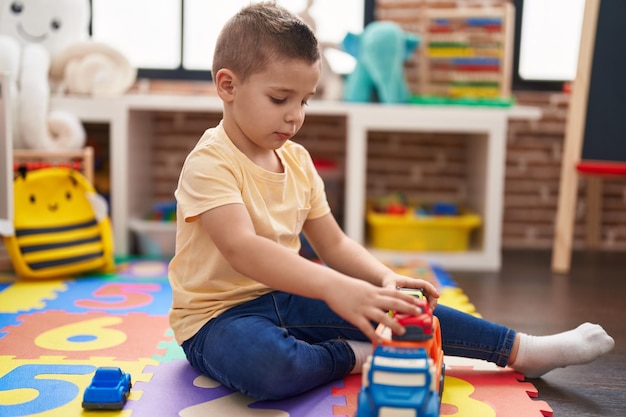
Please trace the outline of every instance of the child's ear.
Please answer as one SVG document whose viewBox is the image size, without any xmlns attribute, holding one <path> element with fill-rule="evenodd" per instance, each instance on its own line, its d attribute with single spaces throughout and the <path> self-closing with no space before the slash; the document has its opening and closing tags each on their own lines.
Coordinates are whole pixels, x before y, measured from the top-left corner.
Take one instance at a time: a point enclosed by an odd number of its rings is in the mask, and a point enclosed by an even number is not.
<svg viewBox="0 0 626 417">
<path fill-rule="evenodd" d="M 220 69 L 214 77 L 214 81 L 218 95 L 223 101 L 227 102 L 231 101 L 234 95 L 234 89 L 236 82 L 236 77 L 234 73 L 230 70 L 226 69 Z"/>
</svg>

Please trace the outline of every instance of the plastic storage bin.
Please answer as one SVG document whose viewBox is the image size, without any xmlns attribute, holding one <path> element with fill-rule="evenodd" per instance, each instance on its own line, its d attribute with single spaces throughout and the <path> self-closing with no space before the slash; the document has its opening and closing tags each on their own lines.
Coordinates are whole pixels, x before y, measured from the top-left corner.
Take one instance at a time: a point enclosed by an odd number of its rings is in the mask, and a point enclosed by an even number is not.
<svg viewBox="0 0 626 417">
<path fill-rule="evenodd" d="M 380 249 L 426 251 L 467 251 L 469 244 L 471 231 L 481 224 L 481 218 L 476 214 L 465 212 L 456 216 L 437 216 L 433 215 L 417 216 L 413 210 L 408 210 L 406 214 L 400 215 L 394 215 L 379 213 L 370 210 L 367 215 L 370 243 L 372 247 Z"/>
<path fill-rule="evenodd" d="M 176 222 L 170 221 L 153 221 L 147 220 L 133 219 L 129 221 L 129 226 L 136 236 L 140 254 L 149 257 L 162 257 L 164 258 L 173 256 L 175 251 L 176 227 Z"/>
</svg>

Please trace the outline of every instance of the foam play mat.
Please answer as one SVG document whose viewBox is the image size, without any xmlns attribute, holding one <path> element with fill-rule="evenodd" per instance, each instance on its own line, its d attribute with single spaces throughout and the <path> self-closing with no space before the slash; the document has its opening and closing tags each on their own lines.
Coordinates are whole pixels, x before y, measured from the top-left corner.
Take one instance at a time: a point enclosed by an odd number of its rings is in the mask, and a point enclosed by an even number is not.
<svg viewBox="0 0 626 417">
<path fill-rule="evenodd" d="M 115 273 L 88 275 L 60 280 L 20 281 L 8 273 L 0 274 L 0 416 L 70 417 L 75 416 L 176 417 L 224 416 L 233 417 L 311 417 L 354 416 L 361 379 L 361 375 L 353 375 L 296 397 L 281 401 L 257 402 L 197 373 L 187 363 L 169 328 L 167 315 L 171 300 L 166 261 L 157 260 L 132 260 L 117 263 Z M 442 416 L 471 417 L 530 417 L 552 416 L 552 410 L 546 402 L 534 399 L 538 393 L 530 383 L 520 381 L 522 376 L 509 369 L 499 369 L 484 362 L 445 357 L 446 373 L 441 412 Z M 91 411 L 82 409 L 83 395 L 97 367 L 116 366 L 132 375 L 132 388 L 124 409 L 115 411 Z M 396 266 L 407 274 L 430 280 L 438 285 L 442 294 L 440 302 L 476 314 L 474 307 L 445 271 L 421 262 Z"/>
</svg>

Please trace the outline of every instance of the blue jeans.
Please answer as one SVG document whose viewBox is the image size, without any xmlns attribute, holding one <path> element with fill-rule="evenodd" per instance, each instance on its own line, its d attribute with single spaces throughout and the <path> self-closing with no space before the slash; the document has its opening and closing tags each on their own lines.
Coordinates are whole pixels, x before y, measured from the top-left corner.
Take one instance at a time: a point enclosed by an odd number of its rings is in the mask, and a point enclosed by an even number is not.
<svg viewBox="0 0 626 417">
<path fill-rule="evenodd" d="M 198 371 L 234 390 L 239 391 L 258 400 L 282 399 L 301 393 L 343 377 L 355 367 L 355 355 L 345 340 L 370 341 L 359 330 L 332 311 L 324 302 L 281 292 L 273 292 L 232 308 L 205 324 L 194 337 L 184 342 L 182 346 L 191 365 Z M 515 331 L 445 306 L 440 305 L 434 310 L 441 324 L 444 354 L 487 360 L 501 366 L 506 366 L 515 336 Z"/>
</svg>

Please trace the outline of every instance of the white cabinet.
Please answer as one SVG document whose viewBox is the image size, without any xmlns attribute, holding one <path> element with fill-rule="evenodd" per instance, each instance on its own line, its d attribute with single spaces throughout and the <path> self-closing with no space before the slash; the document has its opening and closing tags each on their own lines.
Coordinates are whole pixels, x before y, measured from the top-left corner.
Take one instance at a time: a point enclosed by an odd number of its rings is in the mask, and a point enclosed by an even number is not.
<svg viewBox="0 0 626 417">
<path fill-rule="evenodd" d="M 10 95 L 11 91 L 7 84 L 9 80 L 8 75 L 0 72 L 0 236 L 13 234 L 13 190 L 12 183 L 13 179 L 12 170 L 12 121 L 7 110 L 8 104 L 11 99 Z"/>
<path fill-rule="evenodd" d="M 375 251 L 378 255 L 395 259 L 413 257 L 431 260 L 450 270 L 498 270 L 500 265 L 504 170 L 508 120 L 512 118 L 538 119 L 541 115 L 538 109 L 518 106 L 500 107 L 424 106 L 363 104 L 335 102 L 313 101 L 306 114 L 327 115 L 347 118 L 346 181 L 344 224 L 347 235 L 361 243 L 365 243 L 365 191 L 368 131 L 442 132 L 466 133 L 469 141 L 469 162 L 473 168 L 468 177 L 469 186 L 472 190 L 468 203 L 483 219 L 479 243 L 464 253 L 424 253 Z M 151 200 L 152 188 L 150 170 L 156 168 L 151 165 L 151 112 L 221 112 L 223 106 L 217 97 L 162 95 L 129 95 L 118 98 L 53 98 L 53 108 L 62 108 L 75 113 L 84 121 L 110 123 L 111 209 L 117 255 L 128 255 L 130 241 L 129 220 L 141 216 L 150 208 L 145 205 Z"/>
</svg>

